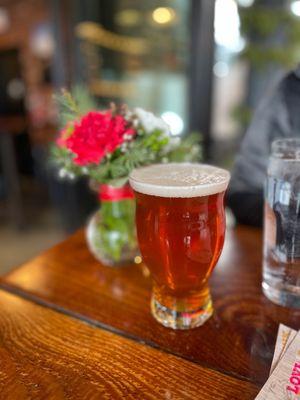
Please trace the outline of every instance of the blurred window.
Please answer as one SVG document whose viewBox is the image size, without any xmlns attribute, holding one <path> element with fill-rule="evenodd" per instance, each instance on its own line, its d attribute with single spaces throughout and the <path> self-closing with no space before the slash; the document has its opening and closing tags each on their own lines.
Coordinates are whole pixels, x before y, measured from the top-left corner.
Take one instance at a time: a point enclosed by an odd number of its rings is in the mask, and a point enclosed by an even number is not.
<svg viewBox="0 0 300 400">
<path fill-rule="evenodd" d="M 96 22 L 83 21 L 76 26 L 77 35 L 81 38 L 81 53 L 87 61 L 87 79 L 91 92 L 100 98 L 104 102 L 110 100 L 125 102 L 130 106 L 137 106 L 145 108 L 163 117 L 170 126 L 173 134 L 181 134 L 187 127 L 188 123 L 187 119 L 188 83 L 187 71 L 189 62 L 189 18 L 191 2 L 184 0 L 162 1 L 138 0 L 116 0 L 110 3 L 112 8 L 110 21 L 101 18 Z"/>
<path fill-rule="evenodd" d="M 245 45 L 245 41 L 242 37 L 240 31 L 240 17 L 238 11 L 238 3 L 234 0 L 216 0 L 215 9 L 215 60 L 213 68 L 214 83 L 213 85 L 214 89 L 212 109 L 212 135 L 214 139 L 221 140 L 232 139 L 238 136 L 240 132 L 239 124 L 235 116 L 235 112 L 243 102 L 246 94 L 247 86 L 247 67 L 246 63 L 240 60 L 239 56 Z M 250 0 L 240 0 L 240 4 L 247 8 L 254 2 Z"/>
<path fill-rule="evenodd" d="M 237 140 L 248 126 L 251 120 L 254 111 L 267 90 L 271 88 L 290 70 L 296 67 L 299 62 L 300 46 L 300 0 L 215 0 L 215 60 L 213 69 L 214 81 L 214 90 L 212 110 L 212 135 L 215 140 Z"/>
</svg>

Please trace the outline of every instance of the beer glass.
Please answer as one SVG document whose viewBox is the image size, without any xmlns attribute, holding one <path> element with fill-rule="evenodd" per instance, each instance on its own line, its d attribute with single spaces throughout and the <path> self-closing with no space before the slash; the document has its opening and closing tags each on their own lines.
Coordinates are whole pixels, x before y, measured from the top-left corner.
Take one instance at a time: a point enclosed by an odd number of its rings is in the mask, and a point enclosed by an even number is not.
<svg viewBox="0 0 300 400">
<path fill-rule="evenodd" d="M 264 239 L 263 270 L 263 280 L 262 285 L 264 294 L 272 301 L 280 305 L 291 307 L 300 308 L 300 139 L 280 139 L 273 142 L 268 168 L 268 172 L 265 190 Z"/>
<path fill-rule="evenodd" d="M 138 239 L 143 261 L 150 270 L 154 282 L 151 303 L 151 310 L 154 317 L 165 326 L 177 329 L 187 329 L 202 325 L 212 314 L 213 310 L 208 283 L 208 279 L 220 256 L 224 241 L 225 229 L 225 217 L 223 201 L 225 191 L 228 185 L 230 174 L 226 171 L 216 167 L 198 164 L 180 163 L 158 164 L 134 170 L 130 175 L 130 183 L 135 193 L 137 206 L 136 211 L 136 219 Z"/>
</svg>

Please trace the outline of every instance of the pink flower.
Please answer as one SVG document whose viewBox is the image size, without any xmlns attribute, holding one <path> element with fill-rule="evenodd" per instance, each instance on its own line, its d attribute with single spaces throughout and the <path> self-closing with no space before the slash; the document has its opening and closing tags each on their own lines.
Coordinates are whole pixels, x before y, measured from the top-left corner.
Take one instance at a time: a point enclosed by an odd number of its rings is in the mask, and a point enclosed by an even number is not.
<svg viewBox="0 0 300 400">
<path fill-rule="evenodd" d="M 62 134 L 58 144 L 65 146 L 76 155 L 74 162 L 78 165 L 96 164 L 100 163 L 104 156 L 115 151 L 124 141 L 136 134 L 135 130 L 128 126 L 128 123 L 122 115 L 112 115 L 111 110 L 103 112 L 93 111 L 86 114 L 79 122 L 74 124 L 74 130 L 66 139 L 64 134 Z"/>
</svg>

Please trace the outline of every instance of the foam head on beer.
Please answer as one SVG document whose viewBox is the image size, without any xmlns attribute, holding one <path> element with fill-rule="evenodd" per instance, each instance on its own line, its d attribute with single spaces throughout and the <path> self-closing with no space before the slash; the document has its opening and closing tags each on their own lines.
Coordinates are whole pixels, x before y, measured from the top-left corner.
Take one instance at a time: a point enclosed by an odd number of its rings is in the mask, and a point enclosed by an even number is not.
<svg viewBox="0 0 300 400">
<path fill-rule="evenodd" d="M 162 197 L 183 198 L 207 196 L 226 191 L 230 176 L 229 171 L 216 167 L 203 164 L 179 163 L 170 163 L 168 164 L 157 164 L 137 169 L 130 174 L 130 183 L 133 189 L 137 192 L 149 195 Z"/>
</svg>

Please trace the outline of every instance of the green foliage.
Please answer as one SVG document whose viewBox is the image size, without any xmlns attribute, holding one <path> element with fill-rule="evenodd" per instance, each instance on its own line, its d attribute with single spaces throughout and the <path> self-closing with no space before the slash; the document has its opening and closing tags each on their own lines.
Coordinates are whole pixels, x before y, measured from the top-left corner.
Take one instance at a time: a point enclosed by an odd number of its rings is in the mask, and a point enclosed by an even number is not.
<svg viewBox="0 0 300 400">
<path fill-rule="evenodd" d="M 255 5 L 246 8 L 240 7 L 239 10 L 241 21 L 241 30 L 243 35 L 247 40 L 247 44 L 242 56 L 256 66 L 261 67 L 272 62 L 277 63 L 285 67 L 292 67 L 298 62 L 300 49 L 299 43 L 300 31 L 299 19 L 293 15 L 286 9 L 282 7 Z M 268 39 L 277 35 L 284 39 L 284 44 L 280 45 L 276 40 L 273 41 Z"/>
<path fill-rule="evenodd" d="M 118 155 L 113 154 L 110 158 L 106 157 L 104 162 L 98 165 L 88 167 L 91 178 L 102 183 L 109 183 L 118 186 L 123 185 L 131 171 L 135 168 L 143 165 L 147 165 L 160 160 L 163 157 L 161 153 L 165 145 L 165 138 L 162 138 L 161 132 L 154 131 L 153 133 L 145 137 L 142 137 L 130 143 L 130 147 L 126 152 L 117 154 Z"/>
<path fill-rule="evenodd" d="M 86 114 L 88 112 L 97 109 L 97 105 L 96 100 L 92 96 L 88 90 L 85 85 L 77 85 L 73 87 L 72 92 L 72 97 L 77 100 L 76 101 L 76 102 L 80 115 Z"/>
<path fill-rule="evenodd" d="M 249 107 L 245 105 L 240 105 L 234 109 L 232 113 L 233 118 L 242 126 L 244 127 L 248 126 L 251 121 L 251 120 L 253 113 L 250 107 Z"/>
<path fill-rule="evenodd" d="M 202 158 L 202 149 L 200 143 L 200 133 L 194 132 L 186 136 L 181 139 L 180 146 L 176 147 L 174 150 L 170 151 L 167 157 L 168 161 L 173 162 L 200 162 Z"/>
<path fill-rule="evenodd" d="M 61 177 L 64 177 L 73 178 L 76 176 L 80 176 L 82 175 L 82 171 L 80 167 L 73 163 L 73 156 L 68 150 L 55 145 L 51 145 L 50 150 L 50 163 L 54 165 L 57 165 L 60 169 L 61 167 Z"/>
<path fill-rule="evenodd" d="M 300 50 L 300 26 L 299 19 L 283 6 L 262 5 L 257 1 L 250 7 L 239 7 L 239 13 L 241 20 L 241 31 L 242 35 L 246 40 L 246 46 L 240 56 L 248 61 L 252 67 L 263 69 L 271 64 L 281 66 L 285 68 L 292 68 L 299 62 Z M 245 105 L 237 106 L 233 111 L 233 116 L 241 125 L 245 127 L 250 123 L 253 112 L 249 107 Z"/>
<path fill-rule="evenodd" d="M 186 162 L 199 161 L 201 157 L 201 149 L 198 140 L 198 135 L 195 134 L 187 136 L 178 146 L 165 153 L 164 151 L 164 147 L 166 143 L 165 138 L 161 138 L 161 133 L 154 131 L 153 133 L 143 138 L 133 141 L 129 150 L 118 157 L 113 157 L 98 165 L 90 168 L 89 175 L 95 180 L 99 182 L 112 184 L 115 186 L 122 186 L 126 181 L 128 176 L 133 169 L 141 166 L 163 161 L 168 162 Z"/>
</svg>

